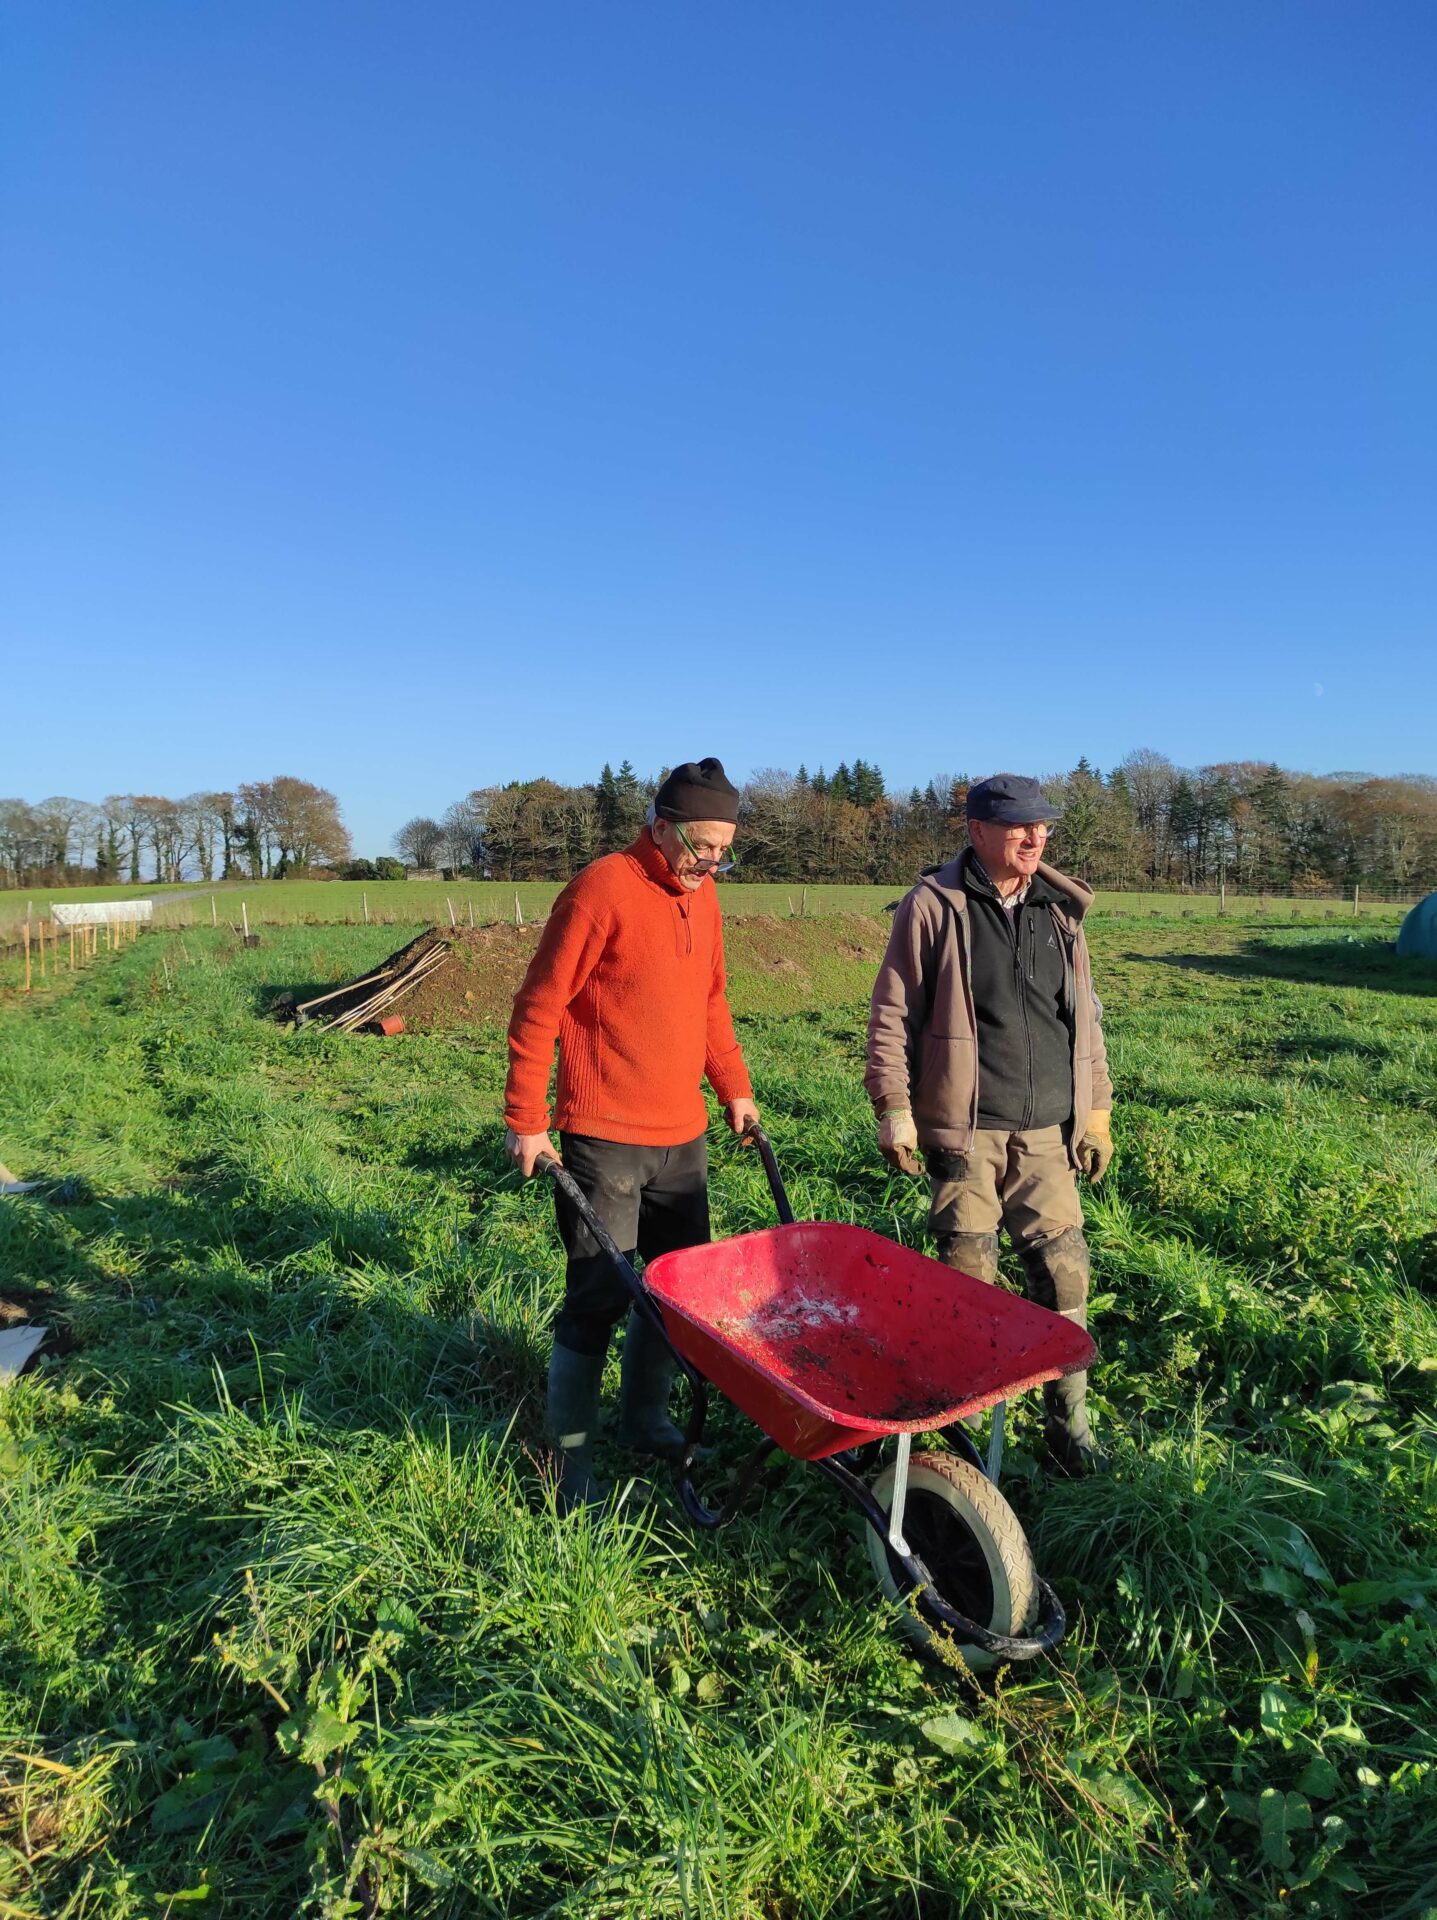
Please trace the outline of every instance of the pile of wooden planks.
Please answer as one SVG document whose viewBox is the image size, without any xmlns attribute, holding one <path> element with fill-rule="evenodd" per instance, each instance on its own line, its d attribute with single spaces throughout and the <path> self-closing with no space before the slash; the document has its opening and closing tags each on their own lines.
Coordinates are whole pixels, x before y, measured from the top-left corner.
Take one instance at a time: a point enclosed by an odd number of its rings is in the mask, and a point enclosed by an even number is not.
<svg viewBox="0 0 1437 1920">
<path fill-rule="evenodd" d="M 316 1009 L 327 1008 L 316 1030 L 353 1032 L 376 1021 L 445 964 L 450 956 L 450 944 L 437 934 L 429 943 L 406 951 L 372 975 L 366 976 L 294 1007 L 293 1016 L 296 1026 L 306 1026 L 316 1017 Z"/>
</svg>

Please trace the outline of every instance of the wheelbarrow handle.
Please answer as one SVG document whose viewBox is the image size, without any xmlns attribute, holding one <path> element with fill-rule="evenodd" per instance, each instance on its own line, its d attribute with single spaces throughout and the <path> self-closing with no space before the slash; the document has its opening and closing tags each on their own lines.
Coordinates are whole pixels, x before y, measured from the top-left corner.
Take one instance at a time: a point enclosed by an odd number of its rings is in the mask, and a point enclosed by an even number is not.
<svg viewBox="0 0 1437 1920">
<path fill-rule="evenodd" d="M 795 1224 L 795 1216 L 782 1179 L 772 1145 L 765 1130 L 756 1118 L 751 1118 L 746 1124 L 740 1136 L 741 1141 L 753 1141 L 759 1152 L 780 1222 L 786 1225 Z"/>
<path fill-rule="evenodd" d="M 662 1332 L 662 1321 L 650 1292 L 612 1236 L 578 1183 L 556 1155 L 548 1153 L 539 1155 L 535 1163 L 536 1171 L 542 1171 L 561 1189 L 580 1217 L 587 1231 L 624 1280 L 636 1308 Z"/>
</svg>

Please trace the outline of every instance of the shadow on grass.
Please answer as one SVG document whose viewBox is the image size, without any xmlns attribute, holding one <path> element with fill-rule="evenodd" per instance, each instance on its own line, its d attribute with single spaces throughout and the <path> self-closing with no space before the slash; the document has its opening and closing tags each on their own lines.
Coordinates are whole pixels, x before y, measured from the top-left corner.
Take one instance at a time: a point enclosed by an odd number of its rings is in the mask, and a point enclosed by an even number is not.
<svg viewBox="0 0 1437 1920">
<path fill-rule="evenodd" d="M 120 1425 L 132 1443 L 179 1404 L 212 1409 L 222 1396 L 240 1409 L 280 1392 L 298 1392 L 326 1426 L 382 1427 L 394 1434 L 431 1419 L 484 1429 L 503 1425 L 541 1390 L 543 1334 L 524 1313 L 490 1312 L 493 1275 L 468 1271 L 462 1245 L 447 1272 L 418 1265 L 395 1217 L 373 1207 L 333 1205 L 315 1196 L 260 1210 L 240 1177 L 200 1169 L 188 1190 L 109 1196 L 59 1215 L 39 1201 L 9 1202 L 0 1216 L 0 1262 L 6 1297 L 44 1302 L 44 1318 L 61 1336 L 43 1351 L 51 1366 L 66 1354 L 66 1381 L 83 1393 L 113 1394 Z"/>
<path fill-rule="evenodd" d="M 1266 940 L 1246 941 L 1241 951 L 1226 954 L 1214 953 L 1125 954 L 1127 960 L 1158 963 L 1180 969 L 1243 979 L 1266 979 L 1336 988 L 1361 987 L 1383 992 L 1437 998 L 1437 968 L 1429 963 L 1398 957 L 1390 944 L 1356 940 L 1304 945 L 1282 945 Z"/>
</svg>

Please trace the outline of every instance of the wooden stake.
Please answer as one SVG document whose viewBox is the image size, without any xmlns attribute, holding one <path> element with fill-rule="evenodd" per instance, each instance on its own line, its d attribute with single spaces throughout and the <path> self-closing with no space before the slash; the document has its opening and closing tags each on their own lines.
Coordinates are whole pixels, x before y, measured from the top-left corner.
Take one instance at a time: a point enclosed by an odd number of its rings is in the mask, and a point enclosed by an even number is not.
<svg viewBox="0 0 1437 1920">
<path fill-rule="evenodd" d="M 1357 917 L 1359 913 L 1360 885 L 1354 883 L 1353 911 L 1353 917 Z"/>
<path fill-rule="evenodd" d="M 217 926 L 217 909 L 215 897 L 212 893 L 211 898 L 211 904 L 212 926 Z"/>
<path fill-rule="evenodd" d="M 448 910 L 450 923 L 451 927 L 457 927 L 457 921 L 452 901 L 446 895 L 446 905 Z"/>
<path fill-rule="evenodd" d="M 247 905 L 243 900 L 241 904 L 243 929 L 244 937 L 247 941 L 249 937 L 249 928 L 247 914 Z"/>
<path fill-rule="evenodd" d="M 807 909 L 808 888 L 806 885 L 802 888 L 801 899 L 801 906 L 800 917 L 806 917 Z"/>
<path fill-rule="evenodd" d="M 28 913 L 24 925 L 24 957 L 25 979 L 24 991 L 28 994 L 31 990 L 31 928 Z"/>
<path fill-rule="evenodd" d="M 369 911 L 367 901 L 367 892 L 362 892 L 363 916 L 364 924 L 368 925 L 370 921 Z"/>
<path fill-rule="evenodd" d="M 472 897 L 468 903 L 468 921 L 470 929 L 473 930 L 475 926 L 474 907 Z"/>
<path fill-rule="evenodd" d="M 69 971 L 73 973 L 75 966 L 75 934 L 73 924 L 69 929 Z"/>
<path fill-rule="evenodd" d="M 1224 915 L 1226 910 L 1225 882 L 1220 880 L 1219 895 L 1219 905 L 1218 909 L 1219 915 Z"/>
<path fill-rule="evenodd" d="M 514 897 L 514 923 L 516 927 L 522 928 L 524 924 L 518 891 L 516 891 Z"/>
</svg>

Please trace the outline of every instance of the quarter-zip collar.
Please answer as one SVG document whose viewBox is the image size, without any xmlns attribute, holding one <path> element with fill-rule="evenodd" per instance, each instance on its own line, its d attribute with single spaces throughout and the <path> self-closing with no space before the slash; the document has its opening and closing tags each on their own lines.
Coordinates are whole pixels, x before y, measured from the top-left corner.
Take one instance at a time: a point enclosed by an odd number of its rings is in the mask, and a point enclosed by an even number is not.
<svg viewBox="0 0 1437 1920">
<path fill-rule="evenodd" d="M 702 893 L 702 887 L 689 891 L 674 872 L 652 835 L 649 828 L 645 826 L 636 840 L 624 852 L 650 881 L 666 893 L 685 903 Z"/>
</svg>

